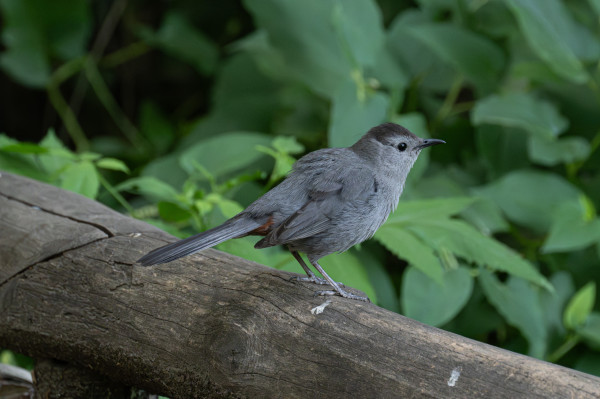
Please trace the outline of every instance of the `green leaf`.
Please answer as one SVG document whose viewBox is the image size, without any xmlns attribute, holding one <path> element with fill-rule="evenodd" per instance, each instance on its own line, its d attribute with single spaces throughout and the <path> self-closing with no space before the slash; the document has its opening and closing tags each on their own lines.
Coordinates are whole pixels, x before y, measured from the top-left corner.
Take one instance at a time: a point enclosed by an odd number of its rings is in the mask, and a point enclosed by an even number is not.
<svg viewBox="0 0 600 399">
<path fill-rule="evenodd" d="M 511 10 L 517 19 L 522 32 L 531 49 L 542 59 L 558 74 L 574 83 L 584 83 L 590 78 L 578 57 L 589 59 L 596 59 L 600 53 L 600 44 L 595 36 L 573 18 L 564 4 L 558 0 L 547 0 L 542 3 L 535 0 L 505 0 Z"/>
<path fill-rule="evenodd" d="M 353 144 L 372 127 L 377 125 L 385 121 L 389 99 L 387 95 L 377 92 L 373 93 L 366 91 L 366 87 L 359 87 L 353 82 L 348 80 L 335 95 L 332 102 L 330 123 L 328 133 L 329 147 L 346 147 Z"/>
<path fill-rule="evenodd" d="M 33 370 L 35 363 L 34 359 L 27 357 L 27 356 L 4 349 L 5 350 L 0 350 L 0 364 L 7 364 L 23 368 L 29 370 Z M 5 386 L 9 386 L 9 384 L 5 384 Z"/>
<path fill-rule="evenodd" d="M 539 358 L 543 358 L 546 352 L 548 343 L 548 332 L 545 326 L 544 313 L 538 296 L 539 291 L 523 280 L 518 278 L 510 277 L 505 285 L 499 282 L 491 273 L 484 269 L 481 269 L 479 281 L 490 303 L 504 316 L 508 323 L 518 328 L 529 343 L 529 355 Z"/>
<path fill-rule="evenodd" d="M 238 203 L 234 201 L 222 198 L 217 204 L 222 214 L 228 219 L 234 217 L 245 209 Z"/>
<path fill-rule="evenodd" d="M 533 61 L 526 56 L 525 55 L 523 60 L 515 60 L 511 66 L 510 75 L 511 79 L 527 81 L 543 84 L 563 84 L 563 79 L 552 70 L 548 65 L 537 59 Z"/>
<path fill-rule="evenodd" d="M 484 235 L 489 236 L 495 233 L 509 231 L 510 227 L 503 216 L 501 210 L 495 203 L 488 199 L 480 198 L 461 213 L 461 217 L 476 227 Z"/>
<path fill-rule="evenodd" d="M 218 60 L 218 51 L 216 45 L 206 36 L 192 25 L 186 17 L 177 12 L 169 11 L 165 17 L 160 28 L 156 33 L 145 30 L 141 31 L 141 36 L 151 45 L 156 46 L 172 56 L 190 64 L 200 73 L 206 75 L 210 74 L 215 70 Z"/>
<path fill-rule="evenodd" d="M 101 154 L 92 152 L 86 152 L 88 151 L 77 154 L 77 156 L 80 160 L 87 161 L 94 161 L 99 159 L 103 156 Z"/>
<path fill-rule="evenodd" d="M 18 140 L 12 138 L 7 136 L 5 133 L 0 133 L 0 148 L 9 145 L 11 145 L 19 143 Z"/>
<path fill-rule="evenodd" d="M 414 38 L 410 31 L 411 28 L 424 24 L 428 24 L 432 22 L 430 15 L 420 10 L 410 9 L 399 14 L 391 23 L 387 33 L 386 46 L 392 55 L 403 67 L 409 78 L 418 80 L 419 86 L 426 90 L 439 91 L 445 91 L 449 90 L 456 75 L 454 69 L 429 47 L 423 42 Z"/>
<path fill-rule="evenodd" d="M 369 277 L 369 279 L 377 294 L 377 305 L 400 314 L 400 309 L 399 298 L 395 284 L 385 266 L 382 262 L 385 262 L 385 252 L 383 249 L 375 248 L 366 251 L 364 246 L 359 250 L 351 250 L 351 253 L 357 257 L 360 263 L 364 265 Z"/>
<path fill-rule="evenodd" d="M 600 0 L 588 0 L 590 4 L 590 5 L 594 11 L 598 14 L 600 14 Z M 600 363 L 599 364 L 600 366 Z"/>
<path fill-rule="evenodd" d="M 404 315 L 433 326 L 441 326 L 455 317 L 466 304 L 471 294 L 473 286 L 473 280 L 468 268 L 462 267 L 445 271 L 442 276 L 442 284 L 436 282 L 412 266 L 404 272 L 402 284 L 402 306 Z"/>
<path fill-rule="evenodd" d="M 439 260 L 435 255 L 433 249 L 402 227 L 391 223 L 385 223 L 376 233 L 374 238 L 382 244 L 391 252 L 400 258 L 405 260 L 425 274 L 434 281 L 441 284 L 443 276 L 443 270 Z"/>
<path fill-rule="evenodd" d="M 480 159 L 487 167 L 490 178 L 496 178 L 516 169 L 527 167 L 530 165 L 527 150 L 527 145 L 528 137 L 520 129 L 496 125 L 484 124 L 477 127 L 476 134 L 476 142 L 480 155 Z"/>
<path fill-rule="evenodd" d="M 555 288 L 555 292 L 540 291 L 540 299 L 547 330 L 551 333 L 556 334 L 563 337 L 565 333 L 563 322 L 563 314 L 566 304 L 576 290 L 571 275 L 564 271 L 560 271 L 553 274 L 550 279 L 551 284 Z"/>
<path fill-rule="evenodd" d="M 403 67 L 396 59 L 393 55 L 393 51 L 388 36 L 385 46 L 381 47 L 374 66 L 368 70 L 368 75 L 373 75 L 377 80 L 381 84 L 385 87 L 398 90 L 404 89 L 409 84 L 409 79 Z"/>
<path fill-rule="evenodd" d="M 376 233 L 374 238 L 380 242 L 391 252 L 408 262 L 439 283 L 441 283 L 443 269 L 433 249 L 439 249 L 410 230 L 411 226 L 418 225 L 427 220 L 442 220 L 460 212 L 474 202 L 473 198 L 446 198 L 442 199 L 411 201 L 401 201 L 396 211 L 390 216 L 388 220 Z"/>
<path fill-rule="evenodd" d="M 567 164 L 585 160 L 591 152 L 589 141 L 582 137 L 569 137 L 561 139 L 550 140 L 535 136 L 531 136 L 528 144 L 529 155 L 532 161 L 547 166 L 553 166 L 562 163 Z"/>
<path fill-rule="evenodd" d="M 297 141 L 295 137 L 290 137 L 278 136 L 273 140 L 271 145 L 274 149 L 268 147 L 257 145 L 255 148 L 259 151 L 269 155 L 274 158 L 275 162 L 269 181 L 269 186 L 275 183 L 288 174 L 296 160 L 295 158 L 289 155 L 304 152 L 304 146 Z"/>
<path fill-rule="evenodd" d="M 179 152 L 172 152 L 149 162 L 142 171 L 142 176 L 147 177 L 151 177 L 160 181 L 168 183 L 172 187 L 181 187 L 185 182 L 189 176 L 179 163 Z"/>
<path fill-rule="evenodd" d="M 596 287 L 595 282 L 591 281 L 576 292 L 569 302 L 564 312 L 563 321 L 566 328 L 571 329 L 577 329 L 582 326 L 590 315 L 594 305 L 596 292 Z"/>
<path fill-rule="evenodd" d="M 416 2 L 419 6 L 421 8 L 427 12 L 427 13 L 431 13 L 435 14 L 445 12 L 449 12 L 456 13 L 460 11 L 460 7 L 459 3 L 453 2 L 449 2 L 445 0 L 416 0 Z"/>
<path fill-rule="evenodd" d="M 211 174 L 217 177 L 240 170 L 264 156 L 263 154 L 254 148 L 258 145 L 268 146 L 271 141 L 271 137 L 264 134 L 249 132 L 235 132 L 222 134 L 199 142 L 183 152 L 179 158 L 179 162 L 182 168 L 191 175 L 198 174 L 198 165 L 202 166 Z"/>
<path fill-rule="evenodd" d="M 547 172 L 528 170 L 517 170 L 506 175 L 502 178 L 486 186 L 475 189 L 475 193 L 493 201 L 500 207 L 510 220 L 530 228 L 540 233 L 546 232 L 550 227 L 552 216 L 562 202 L 573 200 L 577 200 L 580 194 L 576 188 L 559 175 Z"/>
<path fill-rule="evenodd" d="M 13 173 L 18 174 L 42 181 L 49 181 L 49 178 L 46 172 L 40 168 L 39 164 L 35 161 L 34 156 L 29 154 L 5 153 L 0 151 L 0 170 Z"/>
<path fill-rule="evenodd" d="M 2 37 L 6 50 L 0 56 L 0 67 L 15 79 L 23 84 L 31 87 L 42 88 L 48 82 L 51 71 L 51 58 L 56 57 L 62 60 L 68 60 L 84 54 L 90 32 L 91 22 L 89 9 L 90 5 L 88 1 L 82 0 L 57 0 L 50 2 L 39 0 L 2 0 L 0 4 L 4 25 Z"/>
<path fill-rule="evenodd" d="M 171 202 L 164 201 L 160 201 L 157 205 L 159 214 L 162 219 L 168 222 L 175 222 L 173 223 L 182 222 L 188 220 L 193 216 L 188 210 L 182 208 L 179 204 Z"/>
<path fill-rule="evenodd" d="M 585 340 L 594 348 L 599 351 L 600 347 L 600 313 L 596 312 L 591 312 L 587 318 L 585 324 L 581 326 L 577 329 L 577 333 Z"/>
<path fill-rule="evenodd" d="M 292 136 L 289 137 L 285 136 L 277 136 L 272 142 L 272 146 L 277 150 L 282 153 L 289 154 L 298 154 L 303 152 L 305 148 L 302 144 L 298 142 L 296 138 Z"/>
<path fill-rule="evenodd" d="M 17 145 L 18 141 L 9 137 L 2 133 L 0 133 L 0 171 L 1 170 L 18 174 L 42 181 L 48 181 L 48 177 L 36 160 L 34 155 L 17 153 L 3 152 L 1 148 L 6 146 Z"/>
<path fill-rule="evenodd" d="M 412 36 L 426 45 L 442 59 L 471 81 L 483 93 L 491 92 L 496 86 L 505 61 L 502 52 L 495 43 L 483 36 L 449 23 L 425 24 L 409 27 L 408 31 Z"/>
<path fill-rule="evenodd" d="M 243 238 L 225 241 L 216 247 L 218 249 L 234 255 L 239 256 L 245 259 L 278 269 L 299 273 L 305 275 L 301 267 L 291 254 L 280 247 L 271 247 L 259 250 L 253 247 L 257 241 L 256 237 L 243 237 Z"/>
<path fill-rule="evenodd" d="M 511 37 L 518 31 L 517 23 L 506 5 L 503 1 L 491 1 L 493 2 L 481 3 L 471 8 L 472 13 L 467 13 L 468 17 L 472 19 L 473 24 L 469 24 L 470 28 L 487 36 L 496 40 L 500 40 Z M 464 16 L 464 3 L 455 3 L 458 8 L 457 12 Z"/>
<path fill-rule="evenodd" d="M 92 24 L 93 22 L 90 3 L 85 0 L 57 0 L 50 3 L 40 0 L 18 1 L 21 3 L 27 3 L 36 8 L 33 15 L 34 21 L 39 23 L 38 27 L 43 30 L 44 37 L 42 39 L 43 43 L 49 47 L 47 53 L 62 60 L 67 61 L 86 54 L 89 39 L 92 32 Z"/>
<path fill-rule="evenodd" d="M 126 164 L 122 161 L 114 158 L 103 158 L 96 162 L 96 166 L 100 168 L 108 169 L 112 170 L 121 171 L 128 174 L 130 173 L 130 171 Z"/>
<path fill-rule="evenodd" d="M 166 183 L 153 177 L 145 176 L 126 180 L 115 187 L 119 191 L 131 191 L 137 193 L 146 197 L 153 202 L 162 201 L 170 201 L 177 202 L 177 192 L 173 187 Z"/>
<path fill-rule="evenodd" d="M 406 228 L 419 237 L 422 241 L 435 248 L 438 252 L 444 249 L 448 250 L 457 256 L 475 264 L 486 265 L 495 270 L 507 272 L 514 276 L 520 277 L 552 291 L 552 286 L 539 272 L 535 267 L 525 260 L 517 253 L 510 248 L 491 238 L 485 236 L 466 223 L 458 220 L 446 219 L 438 220 L 424 220 L 418 224 L 412 224 Z"/>
<path fill-rule="evenodd" d="M 44 50 L 43 33 L 30 13 L 34 8 L 30 6 L 31 11 L 26 10 L 28 1 L 11 1 L 5 0 L 0 3 L 2 10 L 5 26 L 2 32 L 2 38 L 7 50 L 0 55 L 0 67 L 17 81 L 28 86 L 42 88 L 50 78 L 50 63 Z"/>
<path fill-rule="evenodd" d="M 368 0 L 347 0 L 343 1 L 325 0 L 286 1 L 272 0 L 247 0 L 243 2 L 252 15 L 256 25 L 268 33 L 269 42 L 283 58 L 285 70 L 316 92 L 329 98 L 338 92 L 339 87 L 354 73 L 360 73 L 365 66 L 373 65 L 384 42 L 384 34 L 380 12 L 374 1 Z"/>
<path fill-rule="evenodd" d="M 584 197 L 579 198 L 562 203 L 553 216 L 549 234 L 542 248 L 543 253 L 563 252 L 580 250 L 596 243 L 600 242 L 600 219 L 586 214 L 586 202 L 590 202 Z"/>
<path fill-rule="evenodd" d="M 100 183 L 98 177 L 97 172 L 92 162 L 86 161 L 71 164 L 60 174 L 60 187 L 64 189 L 72 191 L 93 199 L 95 199 L 98 193 Z"/>
<path fill-rule="evenodd" d="M 479 284 L 475 284 L 470 298 L 466 305 L 454 319 L 443 328 L 449 331 L 464 336 L 469 337 L 486 336 L 495 331 L 501 331 L 504 327 L 505 323 L 501 315 L 497 313 L 493 307 L 486 298 Z"/>
<path fill-rule="evenodd" d="M 472 112 L 471 120 L 474 125 L 489 124 L 507 127 L 514 127 L 523 129 L 529 133 L 549 140 L 554 138 L 567 129 L 569 122 L 558 111 L 554 105 L 547 101 L 535 98 L 532 94 L 517 92 L 511 92 L 501 95 L 495 94 L 480 100 L 476 104 Z"/>
<path fill-rule="evenodd" d="M 47 152 L 48 150 L 45 148 L 36 144 L 24 142 L 18 142 L 20 143 L 11 144 L 0 147 L 0 151 L 17 153 L 26 154 L 42 154 Z"/>
<path fill-rule="evenodd" d="M 67 165 L 76 161 L 78 157 L 66 147 L 57 137 L 53 129 L 49 129 L 48 132 L 44 138 L 40 143 L 40 145 L 49 151 L 45 154 L 40 154 L 39 159 L 40 163 L 49 174 L 53 174 L 59 172 Z"/>
<path fill-rule="evenodd" d="M 457 214 L 464 210 L 475 202 L 476 198 L 462 197 L 457 197 L 453 198 L 429 199 L 410 201 L 401 201 L 395 211 L 389 218 L 387 224 L 405 224 L 413 222 L 418 223 L 424 219 L 435 220 L 443 219 Z"/>
</svg>

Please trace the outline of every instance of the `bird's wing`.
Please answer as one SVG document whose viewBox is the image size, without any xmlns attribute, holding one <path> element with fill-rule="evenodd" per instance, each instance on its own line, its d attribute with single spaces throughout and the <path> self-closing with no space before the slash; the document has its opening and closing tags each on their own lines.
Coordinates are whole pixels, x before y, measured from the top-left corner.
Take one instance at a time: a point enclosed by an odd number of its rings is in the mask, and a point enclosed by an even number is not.
<svg viewBox="0 0 600 399">
<path fill-rule="evenodd" d="M 277 245 L 282 245 L 292 241 L 313 236 L 327 229 L 334 218 L 349 202 L 364 201 L 374 190 L 374 174 L 366 168 L 351 167 L 347 168 L 334 167 L 319 175 L 309 187 L 309 199 L 303 206 L 290 216 L 262 240 L 257 243 L 256 248 L 262 248 Z"/>
</svg>

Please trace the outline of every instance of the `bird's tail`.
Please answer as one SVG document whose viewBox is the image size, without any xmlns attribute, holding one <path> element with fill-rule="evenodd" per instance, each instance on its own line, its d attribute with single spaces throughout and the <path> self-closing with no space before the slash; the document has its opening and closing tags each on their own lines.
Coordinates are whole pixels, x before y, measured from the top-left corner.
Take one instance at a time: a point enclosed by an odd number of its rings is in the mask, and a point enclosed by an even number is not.
<svg viewBox="0 0 600 399">
<path fill-rule="evenodd" d="M 227 221 L 221 225 L 206 231 L 183 240 L 178 241 L 156 249 L 147 254 L 137 261 L 143 266 L 148 266 L 157 264 L 166 263 L 216 245 L 230 239 L 243 236 L 260 226 L 260 223 L 249 218 L 235 218 Z"/>
</svg>

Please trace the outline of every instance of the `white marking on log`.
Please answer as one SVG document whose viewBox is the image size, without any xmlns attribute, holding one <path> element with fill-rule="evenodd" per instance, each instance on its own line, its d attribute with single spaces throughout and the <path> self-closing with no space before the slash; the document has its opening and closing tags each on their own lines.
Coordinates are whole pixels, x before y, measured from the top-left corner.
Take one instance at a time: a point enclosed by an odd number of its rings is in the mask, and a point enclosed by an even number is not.
<svg viewBox="0 0 600 399">
<path fill-rule="evenodd" d="M 452 370 L 451 375 L 447 383 L 449 387 L 454 387 L 460 376 L 462 369 L 462 368 L 460 365 Z"/>
<path fill-rule="evenodd" d="M 324 309 L 331 303 L 331 300 L 328 299 L 322 304 L 318 306 L 311 309 L 311 313 L 314 315 L 317 315 L 323 313 Z"/>
</svg>

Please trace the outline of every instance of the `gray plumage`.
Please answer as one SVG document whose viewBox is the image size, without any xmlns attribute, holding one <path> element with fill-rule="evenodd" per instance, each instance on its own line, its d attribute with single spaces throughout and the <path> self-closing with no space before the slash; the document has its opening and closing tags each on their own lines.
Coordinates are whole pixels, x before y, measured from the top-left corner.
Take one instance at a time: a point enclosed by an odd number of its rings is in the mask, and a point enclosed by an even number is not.
<svg viewBox="0 0 600 399">
<path fill-rule="evenodd" d="M 141 258 L 139 262 L 145 266 L 167 262 L 213 246 L 229 239 L 250 235 L 265 235 L 254 247 L 261 248 L 285 244 L 309 276 L 299 280 L 331 285 L 335 291 L 318 291 L 322 295 L 338 294 L 345 297 L 363 300 L 368 299 L 343 291 L 322 269 L 318 263 L 318 259 L 335 252 L 342 252 L 374 235 L 397 205 L 408 174 L 422 148 L 444 142 L 436 139 L 423 140 L 402 127 L 392 123 L 386 123 L 373 128 L 351 147 L 323 149 L 308 154 L 298 160 L 285 180 L 251 204 L 242 212 L 222 225 L 189 238 L 158 249 Z M 304 252 L 313 266 L 322 274 L 325 280 L 318 278 L 303 262 L 297 252 Z"/>
</svg>

